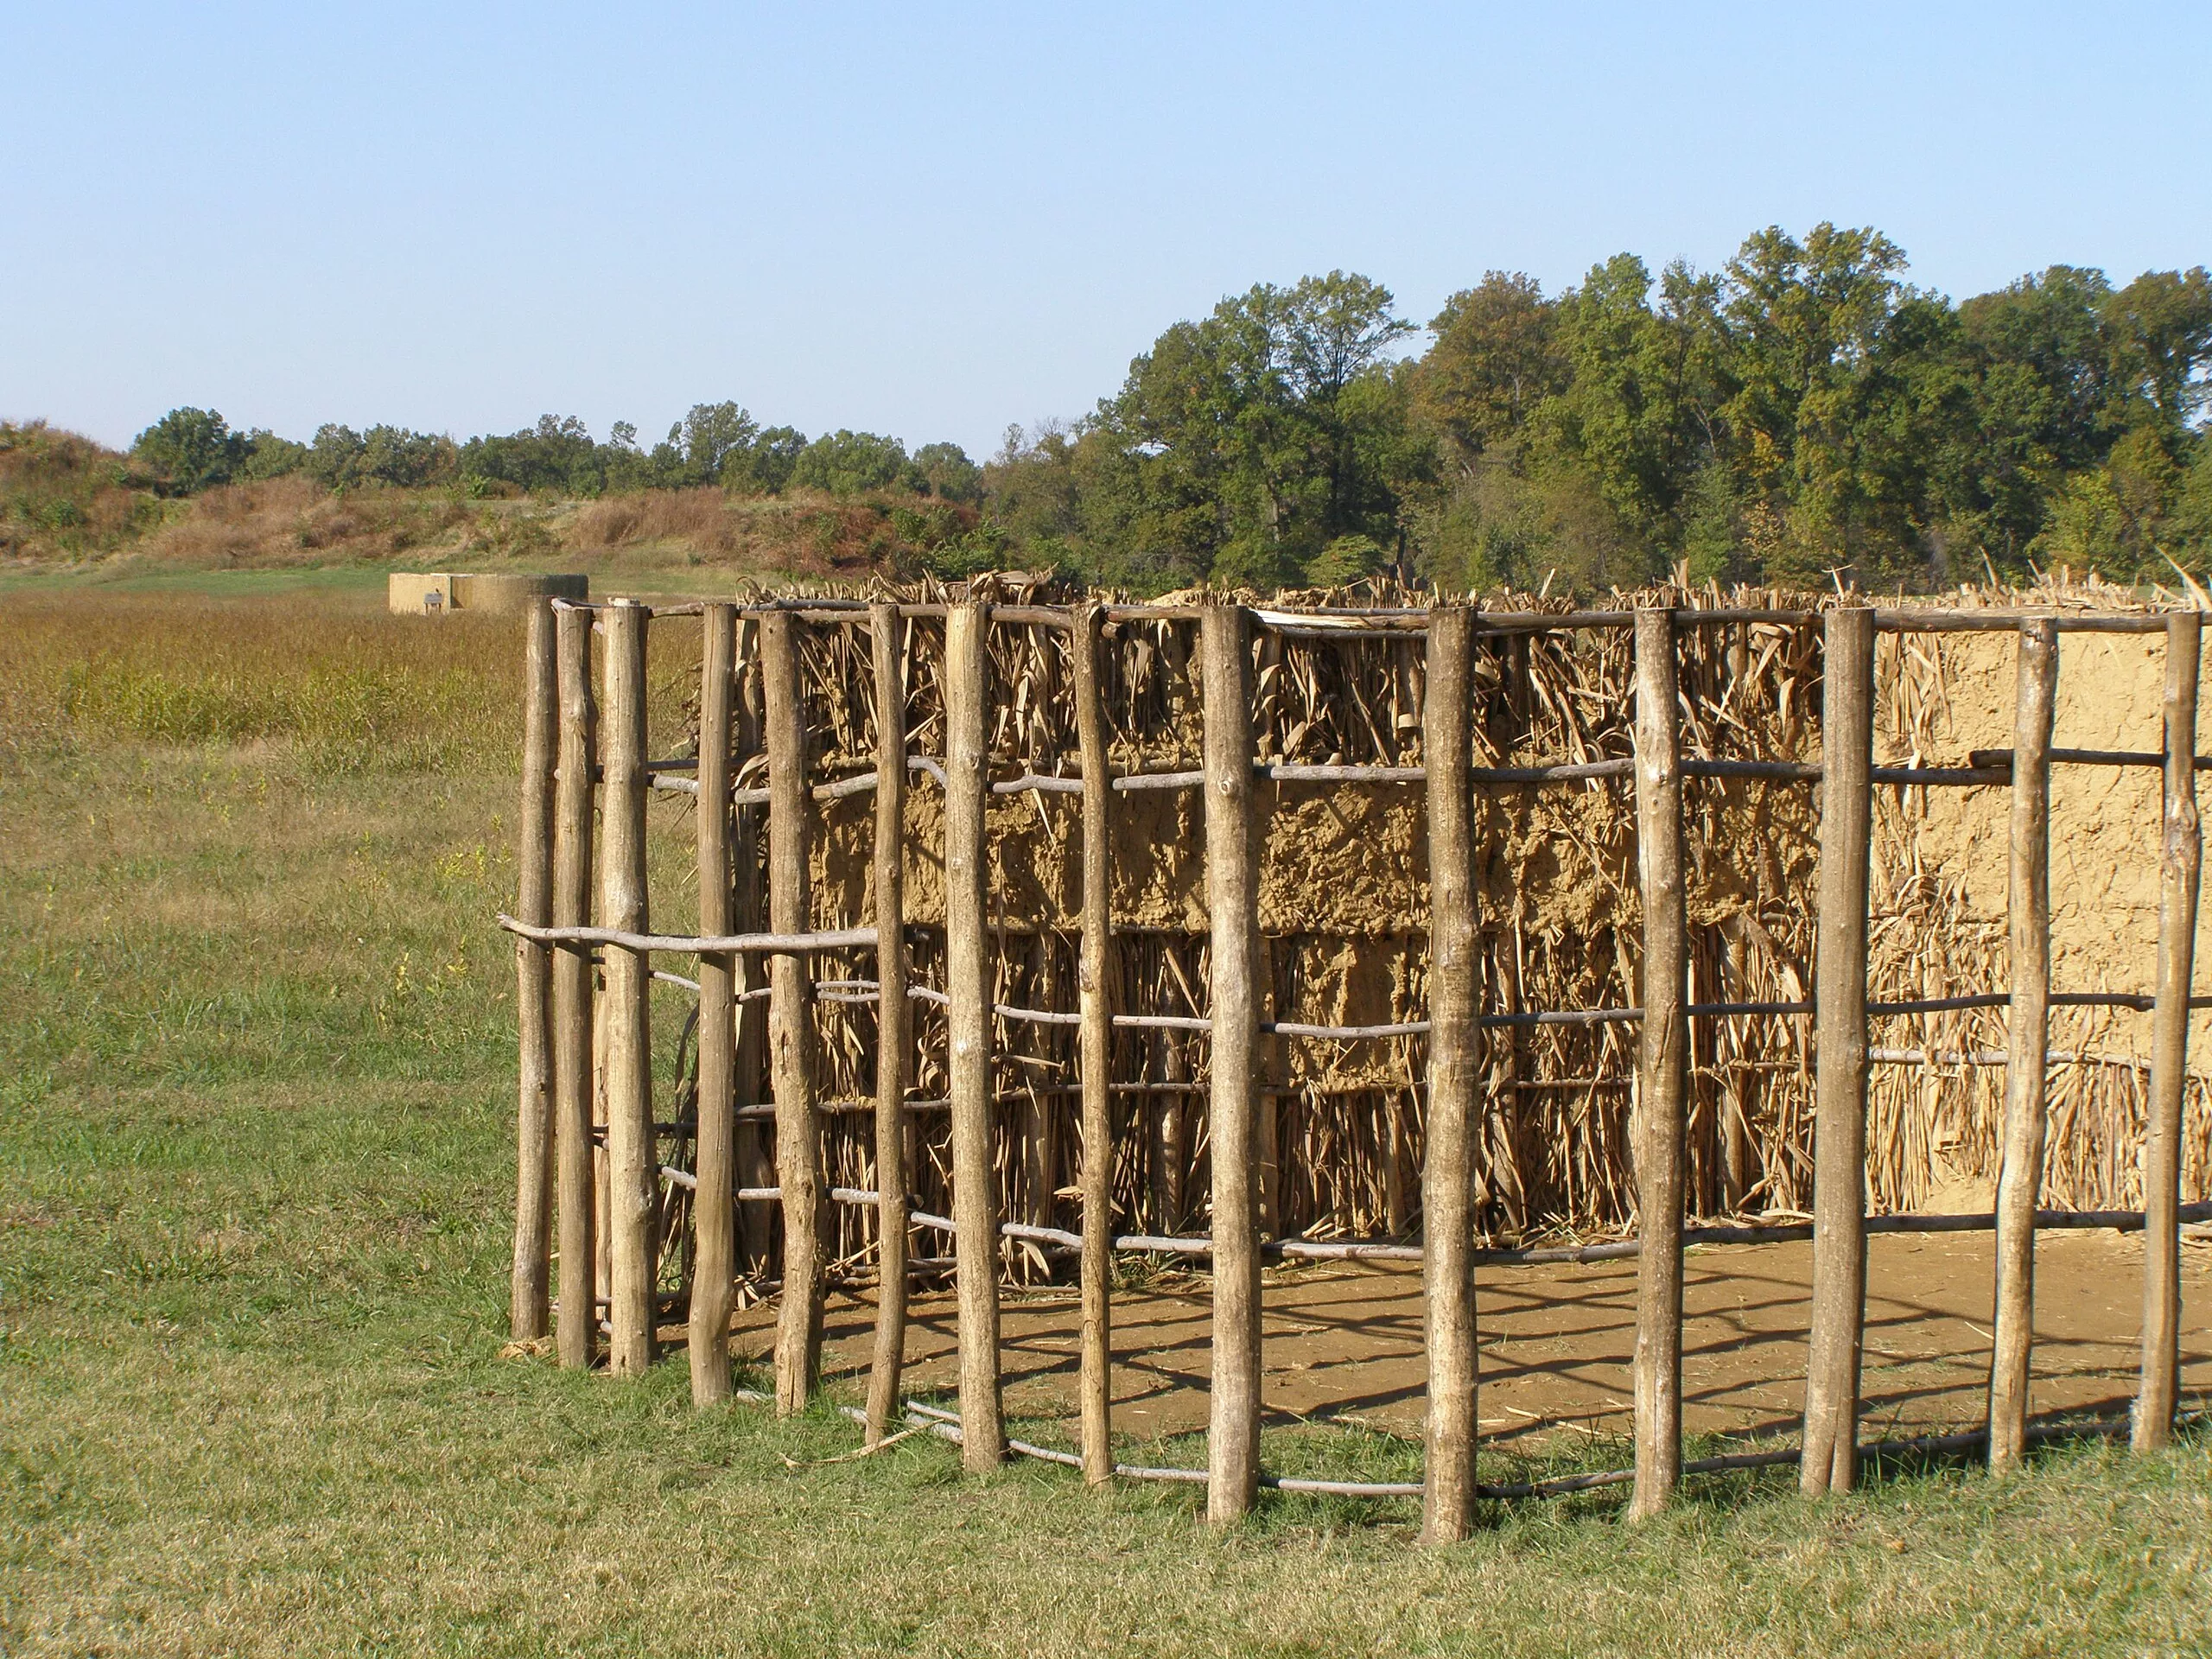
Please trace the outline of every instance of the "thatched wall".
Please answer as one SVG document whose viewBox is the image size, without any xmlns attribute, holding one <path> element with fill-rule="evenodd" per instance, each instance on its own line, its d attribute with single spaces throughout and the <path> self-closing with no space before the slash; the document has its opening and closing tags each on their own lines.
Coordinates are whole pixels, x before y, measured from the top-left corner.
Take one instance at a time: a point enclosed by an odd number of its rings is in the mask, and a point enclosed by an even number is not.
<svg viewBox="0 0 2212 1659">
<path fill-rule="evenodd" d="M 1274 1017 L 1322 1024 L 1421 1017 L 1427 880 L 1419 786 L 1282 785 L 1262 786 L 1268 813 L 1261 919 L 1272 944 Z M 1487 1007 L 1503 1011 L 1635 1004 L 1639 931 L 1631 782 L 1618 777 L 1560 789 L 1491 791 L 1481 805 Z M 1493 1236 L 1618 1230 L 1634 1224 L 1629 1135 L 1633 1027 L 1493 1032 L 1478 1215 Z M 1367 1236 L 1417 1230 L 1425 1044 L 1420 1039 L 1279 1043 L 1277 1231 Z M 1695 779 L 1688 785 L 1693 1001 L 1795 1000 L 1809 983 L 1817 813 L 1810 785 Z M 1872 980 L 1877 998 L 2005 989 L 2005 790 L 1878 791 Z M 1688 1192 L 1695 1212 L 1802 1211 L 1811 1197 L 1809 1018 L 1695 1021 Z M 2156 772 L 2060 769 L 2052 802 L 2056 987 L 2145 990 L 2152 983 L 2158 815 Z M 1262 760 L 1419 764 L 1421 642 L 1378 634 L 1316 640 L 1263 632 L 1255 642 Z M 1630 753 L 1632 665 L 1624 630 L 1484 639 L 1478 664 L 1480 765 L 1586 760 Z M 1205 986 L 1202 804 L 1193 791 L 1117 797 L 1114 891 L 1122 1011 L 1203 1014 Z M 1684 752 L 1713 758 L 1818 760 L 1821 742 L 1819 626 L 1751 623 L 1682 632 Z M 1874 1068 L 1868 1178 L 1876 1211 L 1987 1207 L 2004 1083 L 2001 1067 L 1883 1064 Z M 1078 797 L 1034 793 L 997 798 L 989 820 L 1001 1002 L 1071 1011 L 1081 861 Z M 2048 1203 L 2087 1207 L 2137 1204 L 2148 1015 L 2059 1011 L 2053 1046 L 2077 1057 L 2054 1071 Z M 1204 1230 L 1204 1037 L 1121 1032 L 1114 1077 L 1166 1089 L 1118 1097 L 1116 1189 L 1125 1224 L 1151 1231 Z M 2000 635 L 1882 636 L 1878 663 L 1877 761 L 1961 762 L 1968 747 L 2010 745 L 2013 641 Z M 1074 1032 L 1001 1022 L 1002 1159 L 1009 1217 L 1075 1224 Z M 1197 765 L 1200 732 L 1192 622 L 1148 619 L 1113 627 L 1107 694 L 1116 766 L 1155 771 Z M 1064 633 L 1004 625 L 994 630 L 994 777 L 1075 770 Z M 2158 747 L 2159 639 L 2067 635 L 2063 645 L 2057 742 L 2074 747 Z M 869 769 L 874 720 L 865 629 L 810 628 L 804 665 L 817 780 Z M 817 926 L 866 922 L 873 802 L 861 796 L 820 805 L 814 862 Z M 874 1015 L 864 1004 L 821 1007 L 824 1097 L 868 1095 Z M 908 917 L 941 921 L 941 794 L 920 781 L 910 794 Z M 1878 1020 L 1875 1045 L 1955 1053 L 2003 1047 L 2001 1013 Z M 940 753 L 940 622 L 908 622 L 911 747 Z M 2075 588 L 1947 596 L 1945 602 L 2138 608 L 2126 592 Z M 1815 607 L 1822 595 L 1665 589 L 1608 602 Z M 2190 1087 L 2183 1196 L 2203 1196 L 2212 1168 L 2205 1090 Z M 870 1129 L 853 1115 L 829 1131 L 831 1179 L 868 1185 Z M 917 1200 L 942 1209 L 949 1154 L 944 1119 L 923 1116 Z M 943 1019 L 918 1005 L 918 1095 L 943 1094 Z M 1421 603 L 1417 596 L 1369 592 L 1282 596 L 1296 603 Z M 1070 595 L 995 578 L 1005 601 L 1055 602 Z M 820 964 L 823 978 L 870 974 L 859 958 Z M 1516 595 L 1502 607 L 1566 611 L 1565 602 Z M 937 945 L 922 946 L 916 977 L 935 980 Z M 1740 1166 L 1730 1170 L 1728 1123 L 1742 1122 Z"/>
</svg>

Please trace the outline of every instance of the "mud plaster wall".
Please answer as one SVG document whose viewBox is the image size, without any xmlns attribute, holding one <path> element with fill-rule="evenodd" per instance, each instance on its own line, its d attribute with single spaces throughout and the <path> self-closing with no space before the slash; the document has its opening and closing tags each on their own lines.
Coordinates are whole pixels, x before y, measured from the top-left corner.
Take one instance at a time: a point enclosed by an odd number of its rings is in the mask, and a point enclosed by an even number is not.
<svg viewBox="0 0 2212 1659">
<path fill-rule="evenodd" d="M 1875 976 L 1878 995 L 1947 995 L 2006 988 L 2009 791 L 1992 789 L 1878 791 Z M 2053 989 L 2148 993 L 2155 982 L 2162 776 L 2156 768 L 2054 766 L 2050 810 Z M 2012 747 L 2018 647 L 2010 636 L 1969 634 L 1885 639 L 1878 666 L 1877 752 L 1885 760 L 1961 763 L 1970 750 Z M 2048 1202 L 2138 1204 L 2145 1074 L 2120 1065 L 2075 1064 L 2054 1071 Z M 2062 633 L 2053 746 L 2151 752 L 2163 747 L 2164 639 L 2158 636 Z M 1955 1208 L 1986 1208 L 1993 1195 L 2004 1071 L 1993 1068 L 1950 1078 L 1940 1103 L 1924 1108 L 1929 1186 L 1923 1199 Z M 2152 1018 L 2126 1010 L 2054 1009 L 2050 1021 L 2053 1050 L 2111 1061 L 2148 1062 Z M 1960 1050 L 2004 1048 L 2005 1015 L 1998 1009 L 1923 1020 L 1878 1021 L 1872 1040 Z M 2207 1188 L 2204 1076 L 2211 1064 L 2212 1015 L 2194 1016 L 2185 1190 L 2199 1198 Z M 1897 1071 L 1881 1077 L 1875 1111 L 1898 1111 L 1913 1079 Z M 2201 909 L 2196 950 L 2202 962 L 2212 933 Z M 1904 1164 L 1895 1178 L 1915 1187 Z"/>
</svg>

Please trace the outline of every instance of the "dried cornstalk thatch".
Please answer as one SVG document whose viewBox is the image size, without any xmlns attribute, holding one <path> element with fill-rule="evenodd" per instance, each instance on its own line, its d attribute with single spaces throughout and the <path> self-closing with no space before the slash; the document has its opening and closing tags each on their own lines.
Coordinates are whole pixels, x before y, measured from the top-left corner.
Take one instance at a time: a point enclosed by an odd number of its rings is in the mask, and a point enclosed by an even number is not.
<svg viewBox="0 0 2212 1659">
<path fill-rule="evenodd" d="M 1273 1018 L 1330 1025 L 1418 1020 L 1425 1008 L 1427 871 L 1417 787 L 1285 783 L 1262 788 L 1268 825 L 1262 902 Z M 1484 1010 L 1497 1014 L 1633 1006 L 1640 934 L 1630 779 L 1614 776 L 1548 791 L 1492 788 L 1479 804 Z M 1478 1225 L 1495 1240 L 1632 1227 L 1630 1025 L 1492 1030 L 1474 1196 Z M 1265 1202 L 1278 1234 L 1403 1236 L 1418 1230 L 1424 1039 L 1278 1041 Z M 1688 785 L 1691 1001 L 1802 1001 L 1810 995 L 1816 801 L 1805 784 L 1700 777 Z M 1701 1215 L 1803 1211 L 1812 1193 L 1810 1015 L 1694 1021 L 1687 1173 L 1690 1207 Z M 1868 1192 L 1877 1211 L 1907 1211 L 1993 1173 L 2003 1088 L 2001 1010 L 1878 1019 L 1873 1044 L 1932 1058 L 1877 1066 L 1870 1095 Z M 1260 632 L 1255 641 L 1257 759 L 1274 763 L 1420 765 L 1422 645 L 1406 633 Z M 1516 766 L 1629 755 L 1633 668 L 1625 630 L 1483 635 L 1476 669 L 1478 766 Z M 1191 794 L 1150 791 L 1118 798 L 1114 877 L 1116 1006 L 1125 1014 L 1204 1014 L 1207 975 L 1200 804 Z M 1871 981 L 1877 1000 L 1952 996 L 2005 987 L 2004 914 L 1974 904 L 1926 838 L 1926 791 L 1878 789 Z M 1822 736 L 1818 620 L 1751 620 L 1684 629 L 1680 644 L 1682 745 L 1691 757 L 1815 761 Z M 1079 796 L 1033 791 L 995 797 L 989 810 L 997 1001 L 1015 1007 L 1073 1013 L 1080 905 Z M 1123 1226 L 1151 1234 L 1205 1230 L 1204 1033 L 1124 1029 L 1115 1039 L 1116 1206 Z M 2073 1010 L 2056 1025 L 2048 1204 L 2095 1208 L 2138 1203 L 2147 1015 Z M 1007 1219 L 1073 1229 L 1077 1152 L 1075 1027 L 1000 1021 L 998 1172 Z M 1194 622 L 1149 616 L 1109 623 L 1103 683 L 1117 772 L 1195 767 L 1200 738 Z M 1065 632 L 1002 622 L 991 632 L 993 778 L 1077 771 Z M 857 777 L 874 766 L 874 697 L 864 613 L 806 630 L 801 663 L 814 781 Z M 1878 661 L 1878 764 L 1963 760 L 1939 753 L 1948 645 L 1935 636 L 1884 636 Z M 812 868 L 815 925 L 826 929 L 868 921 L 872 806 L 859 794 L 818 804 Z M 917 1208 L 945 1211 L 949 1157 L 942 1009 L 915 1005 L 912 1179 Z M 917 985 L 942 982 L 942 794 L 920 780 L 909 794 L 907 899 Z M 862 995 L 817 1007 L 821 1098 L 863 1103 L 874 1094 L 874 1014 Z M 904 620 L 911 751 L 942 753 L 941 620 Z M 1616 595 L 1608 605 L 1815 611 L 1822 595 L 1671 588 Z M 828 1117 L 823 1168 L 832 1185 L 872 1185 L 872 1128 L 859 1109 Z M 2202 1084 L 2190 1080 L 2183 1193 L 2200 1197 L 2212 1177 L 2212 1122 Z M 2068 586 L 1948 597 L 1947 604 L 2054 603 L 2135 609 L 2132 594 Z M 1271 603 L 1418 607 L 1427 597 L 1379 582 Z M 1027 578 L 991 577 L 977 595 L 1007 604 L 1063 603 L 1072 595 Z M 865 1268 L 871 1212 L 847 1206 L 836 1217 L 841 1265 Z M 818 958 L 820 981 L 865 981 L 869 958 Z M 1484 608 L 1565 613 L 1567 601 L 1516 594 Z M 748 1116 L 753 1167 L 764 1167 L 767 1123 Z M 1037 1245 L 1011 1244 L 1018 1269 L 1051 1265 Z M 760 784 L 763 761 L 741 756 L 739 787 Z M 741 696 L 758 708 L 758 670 L 747 666 Z"/>
</svg>

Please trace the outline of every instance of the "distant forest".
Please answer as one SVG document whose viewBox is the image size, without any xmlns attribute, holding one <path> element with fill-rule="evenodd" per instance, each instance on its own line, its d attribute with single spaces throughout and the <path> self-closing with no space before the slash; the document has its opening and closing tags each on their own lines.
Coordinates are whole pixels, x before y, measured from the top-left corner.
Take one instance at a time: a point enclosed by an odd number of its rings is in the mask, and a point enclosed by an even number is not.
<svg viewBox="0 0 2212 1659">
<path fill-rule="evenodd" d="M 2203 269 L 2147 272 L 2120 287 L 2097 270 L 2058 266 L 1960 302 L 1909 284 L 1904 251 L 1877 231 L 1821 225 L 1802 237 L 1763 230 L 1716 273 L 1618 255 L 1553 296 L 1526 276 L 1494 271 L 1449 300 L 1421 334 L 1378 282 L 1342 272 L 1252 289 L 1160 334 L 1113 394 L 1079 420 L 1010 431 L 993 457 L 846 429 L 816 437 L 760 422 L 735 402 L 699 404 L 650 447 L 626 422 L 596 441 L 574 416 L 464 441 L 387 427 L 324 426 L 308 443 L 231 429 L 214 411 L 178 409 L 139 435 L 130 462 L 158 493 L 185 496 L 223 484 L 300 474 L 334 492 L 382 488 L 585 498 L 688 488 L 759 497 L 809 491 L 896 509 L 949 503 L 918 562 L 949 575 L 990 566 L 1047 567 L 1148 592 L 1205 582 L 1262 588 L 1338 582 L 1390 566 L 1458 587 L 1627 584 L 1684 564 L 1691 576 L 1921 588 L 2064 564 L 2121 579 L 2212 566 L 2212 281 Z"/>
</svg>

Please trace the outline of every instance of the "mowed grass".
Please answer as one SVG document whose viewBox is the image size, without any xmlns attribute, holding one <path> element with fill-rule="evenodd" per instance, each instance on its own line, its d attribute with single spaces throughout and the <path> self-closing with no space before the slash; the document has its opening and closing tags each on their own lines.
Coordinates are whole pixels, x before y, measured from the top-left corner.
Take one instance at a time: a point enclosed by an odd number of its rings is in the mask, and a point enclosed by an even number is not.
<svg viewBox="0 0 2212 1659">
<path fill-rule="evenodd" d="M 1924 1471 L 1816 1508 L 1799 1503 L 1786 1478 L 1700 1483 L 1675 1515 L 1630 1531 L 1608 1498 L 1492 1510 L 1465 1547 L 1414 1548 L 1411 1507 L 1268 1498 L 1249 1526 L 1213 1535 L 1182 1488 L 1087 1494 L 1065 1470 L 1021 1465 L 982 1482 L 961 1477 L 954 1449 L 920 1435 L 859 1461 L 850 1426 L 828 1411 L 783 1424 L 747 1406 L 693 1413 L 680 1354 L 639 1384 L 563 1374 L 537 1358 L 503 1358 L 512 1109 L 512 958 L 487 922 L 511 887 L 512 632 L 445 632 L 347 611 L 319 620 L 295 597 L 203 598 L 118 633 L 111 610 L 51 593 L 0 605 L 8 725 L 0 758 L 0 1651 L 13 1653 L 1209 1653 L 2120 1654 L 2202 1651 L 2212 1590 L 2212 1457 L 2201 1441 L 2148 1460 L 2100 1446 L 2051 1452 L 2001 1484 L 1961 1467 Z M 283 729 L 164 741 L 92 705 L 60 708 L 74 640 L 79 656 L 199 686 L 369 670 L 461 679 L 434 711 L 405 702 L 377 734 L 337 702 Z M 1307 1434 L 1297 1453 L 1344 1466 L 1402 1465 L 1405 1448 Z M 663 831 L 665 890 L 680 891 L 679 819 Z"/>
</svg>

